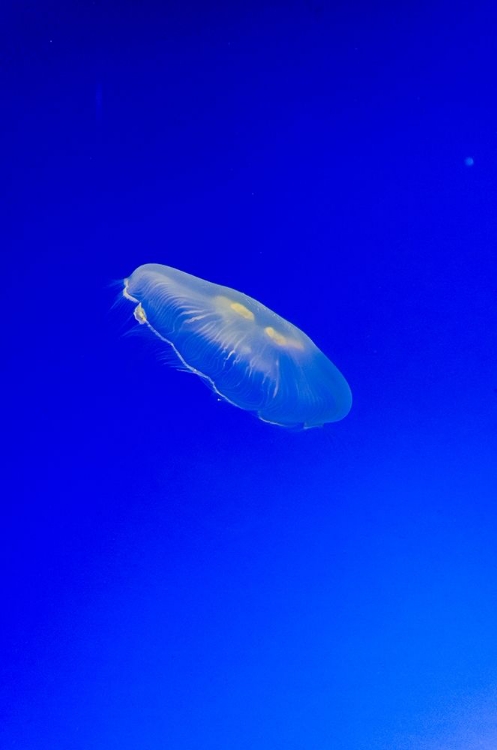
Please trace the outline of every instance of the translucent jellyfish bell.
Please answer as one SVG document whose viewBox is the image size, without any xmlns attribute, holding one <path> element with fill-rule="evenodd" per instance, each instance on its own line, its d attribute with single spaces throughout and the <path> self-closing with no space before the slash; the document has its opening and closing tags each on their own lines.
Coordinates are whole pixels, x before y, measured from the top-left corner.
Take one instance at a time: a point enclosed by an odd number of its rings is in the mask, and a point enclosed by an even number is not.
<svg viewBox="0 0 497 750">
<path fill-rule="evenodd" d="M 145 325 L 160 339 L 172 348 L 183 366 L 198 375 L 218 395 L 233 405 L 256 414 L 261 420 L 284 427 L 309 428 L 340 420 L 348 414 L 352 401 L 351 391 L 345 379 L 335 366 L 302 331 L 251 297 L 229 288 L 215 284 L 170 267 L 158 264 L 146 264 L 137 268 L 124 282 L 123 296 L 135 304 L 134 315 L 139 323 Z"/>
</svg>

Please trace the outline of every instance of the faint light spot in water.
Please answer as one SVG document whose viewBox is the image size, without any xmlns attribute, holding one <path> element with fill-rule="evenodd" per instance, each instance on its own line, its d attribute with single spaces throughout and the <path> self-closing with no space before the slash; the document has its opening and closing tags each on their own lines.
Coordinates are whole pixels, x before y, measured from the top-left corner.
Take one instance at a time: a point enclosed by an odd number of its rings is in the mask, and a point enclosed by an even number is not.
<svg viewBox="0 0 497 750">
<path fill-rule="evenodd" d="M 466 166 L 470 167 L 474 165 L 474 160 L 473 158 L 468 156 L 468 157 L 465 158 L 464 162 Z"/>
</svg>

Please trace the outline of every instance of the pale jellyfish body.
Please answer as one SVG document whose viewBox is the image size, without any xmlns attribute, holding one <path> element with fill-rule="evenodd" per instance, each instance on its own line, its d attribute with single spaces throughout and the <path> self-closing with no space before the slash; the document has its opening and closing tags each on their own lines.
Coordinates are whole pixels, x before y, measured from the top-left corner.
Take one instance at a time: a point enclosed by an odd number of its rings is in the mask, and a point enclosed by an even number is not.
<svg viewBox="0 0 497 750">
<path fill-rule="evenodd" d="M 305 333 L 251 297 L 230 288 L 215 284 L 170 267 L 157 264 L 145 264 L 136 269 L 124 282 L 123 296 L 135 304 L 134 317 L 173 349 L 182 365 L 202 378 L 207 385 L 223 399 L 240 408 L 256 414 L 261 420 L 284 427 L 309 428 L 340 420 L 350 411 L 352 400 L 351 391 L 343 375 Z"/>
</svg>

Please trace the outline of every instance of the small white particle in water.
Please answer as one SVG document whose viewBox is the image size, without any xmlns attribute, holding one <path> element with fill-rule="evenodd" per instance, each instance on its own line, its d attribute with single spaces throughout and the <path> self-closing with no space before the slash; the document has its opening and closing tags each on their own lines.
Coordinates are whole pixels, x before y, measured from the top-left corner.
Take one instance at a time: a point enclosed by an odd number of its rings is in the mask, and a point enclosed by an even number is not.
<svg viewBox="0 0 497 750">
<path fill-rule="evenodd" d="M 473 166 L 474 164 L 474 159 L 471 157 L 466 157 L 464 161 L 465 165 L 469 167 Z"/>
</svg>

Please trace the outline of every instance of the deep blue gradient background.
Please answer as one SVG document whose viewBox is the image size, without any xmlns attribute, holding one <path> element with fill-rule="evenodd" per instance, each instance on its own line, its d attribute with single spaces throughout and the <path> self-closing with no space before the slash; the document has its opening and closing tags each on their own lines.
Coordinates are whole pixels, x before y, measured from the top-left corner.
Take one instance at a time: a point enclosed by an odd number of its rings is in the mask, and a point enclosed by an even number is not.
<svg viewBox="0 0 497 750">
<path fill-rule="evenodd" d="M 2 264 L 4 366 L 1 556 L 0 748 L 28 750 L 256 750 L 494 750 L 497 745 L 497 270 L 497 11 L 493 2 L 450 8 L 447 3 L 369 4 L 308 2 L 156 5 L 124 2 L 5 3 L 1 30 Z M 139 337 L 122 336 L 130 328 L 129 309 L 111 309 L 117 290 L 111 285 L 143 262 L 161 262 L 249 293 L 303 329 L 326 351 L 351 383 L 355 406 L 346 421 L 299 435 L 271 427 L 215 399 L 199 381 L 159 364 L 155 349 Z"/>
</svg>

